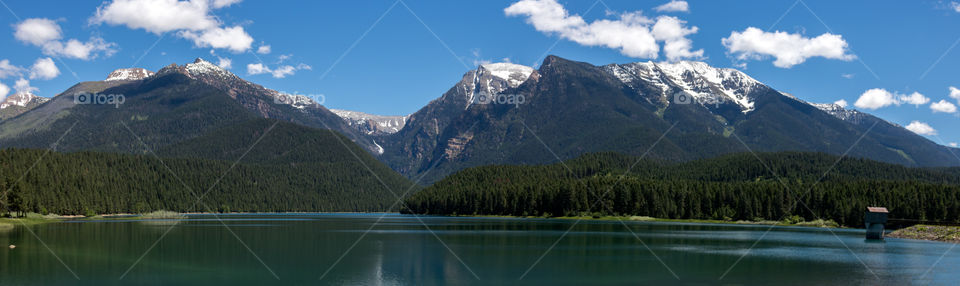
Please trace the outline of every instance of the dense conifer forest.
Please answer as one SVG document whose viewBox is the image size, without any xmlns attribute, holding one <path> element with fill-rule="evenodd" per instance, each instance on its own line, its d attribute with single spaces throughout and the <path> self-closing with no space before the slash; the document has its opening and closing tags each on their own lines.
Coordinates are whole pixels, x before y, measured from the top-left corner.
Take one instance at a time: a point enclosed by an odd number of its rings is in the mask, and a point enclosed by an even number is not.
<svg viewBox="0 0 960 286">
<path fill-rule="evenodd" d="M 406 199 L 407 213 L 453 215 L 569 216 L 585 215 L 644 216 L 677 219 L 759 220 L 782 220 L 791 216 L 807 220 L 824 219 L 848 226 L 861 226 L 866 206 L 884 206 L 890 209 L 892 218 L 905 218 L 932 221 L 957 222 L 960 218 L 960 168 L 913 168 L 861 159 L 845 158 L 819 153 L 789 153 L 736 154 L 682 163 L 673 163 L 639 160 L 635 157 L 611 153 L 588 154 L 562 163 L 536 166 L 487 166 L 467 169 L 449 176 Z"/>
<path fill-rule="evenodd" d="M 387 167 L 341 135 L 327 130 L 318 130 L 282 122 L 274 125 L 271 120 L 253 120 L 212 135 L 189 140 L 173 148 L 156 151 L 161 155 L 90 152 L 63 153 L 32 149 L 0 149 L 0 203 L 0 214 L 8 212 L 30 212 L 63 214 L 137 213 L 158 210 L 169 210 L 181 212 L 284 212 L 385 211 L 396 210 L 397 196 L 410 188 L 412 183 Z M 271 129 L 254 148 L 248 150 L 266 129 Z"/>
</svg>

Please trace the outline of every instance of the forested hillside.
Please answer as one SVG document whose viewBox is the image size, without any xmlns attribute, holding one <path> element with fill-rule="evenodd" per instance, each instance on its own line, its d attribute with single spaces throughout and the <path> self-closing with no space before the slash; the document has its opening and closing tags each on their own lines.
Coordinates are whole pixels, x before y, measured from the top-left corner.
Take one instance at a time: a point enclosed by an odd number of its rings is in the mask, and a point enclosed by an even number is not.
<svg viewBox="0 0 960 286">
<path fill-rule="evenodd" d="M 775 153 L 759 154 L 760 160 L 750 154 L 737 154 L 677 164 L 641 160 L 629 173 L 625 172 L 637 157 L 608 153 L 587 154 L 560 164 L 537 166 L 490 166 L 471 168 L 451 175 L 407 199 L 408 212 L 426 214 L 467 214 L 534 216 L 571 216 L 585 213 L 607 215 L 634 215 L 681 219 L 759 220 L 777 220 L 796 215 L 808 220 L 831 219 L 846 226 L 861 226 L 865 206 L 885 206 L 891 210 L 891 217 L 954 222 L 960 220 L 960 168 L 913 168 L 861 159 L 843 159 L 832 168 L 839 157 L 817 153 Z"/>
<path fill-rule="evenodd" d="M 137 155 L 92 152 L 62 153 L 30 149 L 0 149 L 0 191 L 10 190 L 0 201 L 9 203 L 9 209 L 29 212 L 67 214 L 142 212 L 163 209 L 184 212 L 213 212 L 370 211 L 388 211 L 397 198 L 380 183 L 385 182 L 393 192 L 401 193 L 409 188 L 411 183 L 379 162 L 341 135 L 325 130 L 318 130 L 290 123 L 257 119 L 183 143 L 183 148 L 157 151 L 165 157 L 161 161 L 151 154 Z M 231 171 L 226 172 L 262 134 L 272 127 L 269 133 Z M 205 193 L 202 204 L 197 203 L 198 197 Z M 351 155 L 344 146 L 348 146 L 357 156 Z M 222 140 L 235 144 L 214 144 Z"/>
</svg>

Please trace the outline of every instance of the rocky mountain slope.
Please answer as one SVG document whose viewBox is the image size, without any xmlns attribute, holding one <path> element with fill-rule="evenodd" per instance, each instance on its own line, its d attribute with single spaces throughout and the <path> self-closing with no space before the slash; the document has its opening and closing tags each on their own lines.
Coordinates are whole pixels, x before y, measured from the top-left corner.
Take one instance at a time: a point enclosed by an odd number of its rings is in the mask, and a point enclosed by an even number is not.
<svg viewBox="0 0 960 286">
<path fill-rule="evenodd" d="M 226 70 L 201 59 L 191 63 L 183 65 L 172 64 L 154 73 L 141 69 L 122 69 L 111 73 L 110 80 L 80 83 L 23 115 L 0 123 L 0 147 L 45 148 L 76 123 L 69 139 L 65 137 L 59 148 L 64 151 L 92 150 L 114 152 L 143 152 L 141 140 L 153 149 L 199 136 L 211 131 L 256 117 L 282 120 L 314 128 L 335 130 L 370 151 L 374 151 L 376 145 L 327 109 L 305 96 L 284 94 L 244 80 Z M 87 98 L 102 99 L 113 95 L 113 100 L 104 104 L 103 100 L 90 102 Z M 139 139 L 132 136 L 124 125 L 139 131 Z"/>
<path fill-rule="evenodd" d="M 807 151 L 843 154 L 850 147 L 849 155 L 911 166 L 945 166 L 958 164 L 948 149 L 902 128 L 864 113 L 814 105 L 778 91 L 735 69 L 715 68 L 701 62 L 656 63 L 647 62 L 599 66 L 548 56 L 538 70 L 513 68 L 511 72 L 493 71 L 488 64 L 466 73 L 460 82 L 443 95 L 412 115 L 403 129 L 382 139 L 385 151 L 381 158 L 395 169 L 413 178 L 424 175 L 427 182 L 467 167 L 491 164 L 544 164 L 592 152 L 611 151 L 666 160 L 684 161 L 746 151 Z M 476 104 L 482 94 L 495 100 Z"/>
</svg>

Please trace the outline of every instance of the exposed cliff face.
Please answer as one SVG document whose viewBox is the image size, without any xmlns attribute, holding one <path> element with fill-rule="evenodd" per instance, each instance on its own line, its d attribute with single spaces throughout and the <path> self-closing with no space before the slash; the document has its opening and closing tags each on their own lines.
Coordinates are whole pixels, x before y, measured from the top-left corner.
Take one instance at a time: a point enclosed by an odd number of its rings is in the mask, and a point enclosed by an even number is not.
<svg viewBox="0 0 960 286">
<path fill-rule="evenodd" d="M 380 158 L 402 173 L 411 174 L 426 170 L 435 159 L 448 156 L 459 157 L 472 138 L 461 136 L 457 130 L 467 128 L 470 123 L 463 123 L 460 117 L 474 109 L 484 109 L 490 105 L 491 96 L 499 94 L 508 89 L 514 89 L 531 80 L 535 81 L 538 77 L 536 70 L 525 66 L 507 63 L 483 64 L 476 69 L 466 72 L 457 83 L 439 98 L 435 99 L 418 111 L 408 116 L 404 127 L 397 132 L 378 140 L 386 151 Z"/>
</svg>

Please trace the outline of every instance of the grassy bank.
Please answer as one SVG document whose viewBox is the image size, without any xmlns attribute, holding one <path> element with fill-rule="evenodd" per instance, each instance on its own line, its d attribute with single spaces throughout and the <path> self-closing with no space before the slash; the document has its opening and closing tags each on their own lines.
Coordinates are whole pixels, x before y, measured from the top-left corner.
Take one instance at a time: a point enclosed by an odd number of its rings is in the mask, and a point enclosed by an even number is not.
<svg viewBox="0 0 960 286">
<path fill-rule="evenodd" d="M 821 227 L 825 227 L 836 228 L 840 227 L 837 223 L 831 220 L 818 220 L 812 221 L 786 220 L 782 221 L 760 220 L 749 221 L 741 220 L 736 221 L 730 220 L 683 219 L 669 219 L 644 216 L 571 216 L 549 217 L 521 216 L 497 215 L 454 215 L 458 217 L 479 217 L 502 218 L 535 218 L 552 219 L 579 220 L 632 221 L 660 222 L 691 223 L 735 224 L 748 225 L 769 225 L 792 226 Z"/>
<path fill-rule="evenodd" d="M 7 230 L 11 229 L 15 226 L 20 225 L 33 225 L 52 222 L 58 221 L 64 218 L 57 215 L 42 215 L 34 213 L 28 213 L 25 217 L 15 218 L 0 218 L 0 230 Z"/>
<path fill-rule="evenodd" d="M 170 211 L 161 210 L 152 212 L 140 214 L 106 214 L 102 215 L 94 214 L 90 214 L 86 216 L 63 216 L 55 214 L 51 214 L 43 215 L 35 213 L 27 213 L 25 217 L 11 218 L 0 218 L 0 230 L 9 230 L 18 225 L 27 225 L 27 226 L 61 221 L 69 219 L 100 220 L 146 219 L 148 220 L 153 219 L 163 220 L 170 219 L 181 219 L 186 218 L 186 214 Z"/>
<path fill-rule="evenodd" d="M 889 237 L 912 239 L 930 240 L 934 241 L 951 242 L 955 243 L 960 242 L 960 226 L 945 226 L 923 225 L 916 225 L 906 228 L 897 230 L 887 235 Z"/>
</svg>

